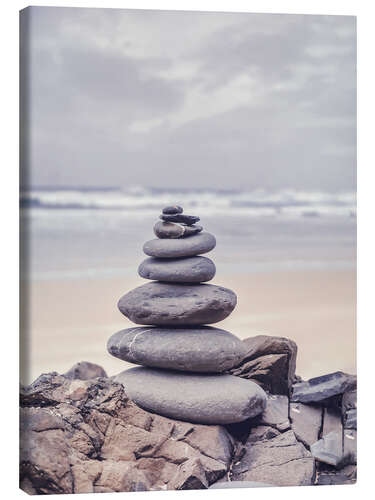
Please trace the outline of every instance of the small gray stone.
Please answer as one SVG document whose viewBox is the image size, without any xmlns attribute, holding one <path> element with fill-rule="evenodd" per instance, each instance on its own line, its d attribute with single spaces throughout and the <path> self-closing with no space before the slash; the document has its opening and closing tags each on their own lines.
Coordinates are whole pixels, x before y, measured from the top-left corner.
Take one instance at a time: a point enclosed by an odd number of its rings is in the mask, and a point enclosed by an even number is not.
<svg viewBox="0 0 375 500">
<path fill-rule="evenodd" d="M 167 222 L 176 222 L 183 223 L 189 225 L 190 225 L 194 224 L 200 220 L 200 218 L 196 216 L 194 216 L 183 214 L 171 214 L 173 215 L 166 214 L 162 214 L 159 218 Z"/>
<path fill-rule="evenodd" d="M 143 249 L 144 253 L 152 257 L 163 258 L 173 258 L 194 256 L 206 253 L 212 250 L 216 245 L 216 240 L 214 236 L 207 232 L 202 232 L 188 237 L 189 238 L 165 239 L 159 239 L 159 238 L 148 241 L 144 244 Z"/>
<path fill-rule="evenodd" d="M 138 327 L 123 330 L 114 334 L 109 340 L 107 346 L 109 352 L 114 356 L 128 362 L 151 367 L 197 372 L 217 373 L 225 371 L 238 362 L 244 353 L 243 343 L 236 337 L 225 330 L 209 327 L 181 328 Z"/>
<path fill-rule="evenodd" d="M 134 323 L 146 325 L 185 326 L 201 325 L 215 323 L 224 319 L 232 312 L 236 304 L 236 296 L 234 292 L 228 289 L 214 285 L 202 284 L 193 285 L 183 284 L 173 284 L 158 282 L 151 282 L 136 288 L 123 296 L 118 303 L 119 310 Z"/>
<path fill-rule="evenodd" d="M 105 370 L 99 365 L 92 363 L 83 361 L 77 363 L 65 373 L 62 375 L 65 377 L 71 379 L 88 380 L 100 377 L 107 377 Z"/>
<path fill-rule="evenodd" d="M 158 238 L 165 239 L 170 239 L 179 238 L 183 236 L 185 229 L 181 224 L 177 224 L 172 222 L 162 222 L 160 221 L 155 224 L 153 229 L 155 234 Z"/>
<path fill-rule="evenodd" d="M 309 403 L 310 402 L 318 402 L 339 394 L 341 394 L 348 390 L 356 387 L 356 376 L 346 374 L 342 372 L 337 372 L 310 379 L 306 382 L 301 382 L 293 385 L 293 392 L 291 400 L 297 402 Z"/>
<path fill-rule="evenodd" d="M 141 277 L 147 279 L 175 283 L 197 283 L 209 281 L 213 278 L 216 272 L 215 264 L 208 258 L 201 256 L 194 256 L 194 257 L 171 259 L 166 259 L 148 258 L 143 261 L 138 268 L 138 272 Z"/>
<path fill-rule="evenodd" d="M 181 206 L 175 205 L 173 206 L 168 206 L 164 208 L 163 207 L 162 213 L 165 214 L 179 214 L 183 212 L 183 208 Z"/>
<path fill-rule="evenodd" d="M 123 384 L 127 394 L 136 404 L 144 409 L 172 418 L 205 424 L 227 424 L 242 421 L 259 414 L 264 410 L 266 403 L 266 395 L 260 387 L 253 382 L 226 374 L 189 374 L 174 371 L 137 367 L 122 372 L 114 380 Z"/>
<path fill-rule="evenodd" d="M 302 442 L 309 447 L 318 440 L 321 427 L 322 427 L 323 412 L 322 407 L 313 405 L 308 405 L 300 403 L 290 403 L 290 417 L 292 425 L 292 428 L 298 440 Z"/>
</svg>

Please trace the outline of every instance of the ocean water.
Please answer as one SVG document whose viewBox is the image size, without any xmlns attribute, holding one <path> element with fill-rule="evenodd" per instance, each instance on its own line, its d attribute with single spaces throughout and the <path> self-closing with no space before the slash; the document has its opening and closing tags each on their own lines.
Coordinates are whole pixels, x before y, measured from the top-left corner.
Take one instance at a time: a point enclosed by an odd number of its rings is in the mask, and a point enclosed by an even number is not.
<svg viewBox="0 0 375 500">
<path fill-rule="evenodd" d="M 22 277 L 41 280 L 56 279 L 101 278 L 119 276 L 137 277 L 137 266 L 144 257 L 142 246 L 145 241 L 154 237 L 152 228 L 164 206 L 170 204 L 182 204 L 185 212 L 200 216 L 204 229 L 216 235 L 217 247 L 210 254 L 221 273 L 241 273 L 298 269 L 351 269 L 356 267 L 356 194 L 352 192 L 333 193 L 287 190 L 268 192 L 262 190 L 248 191 L 220 190 L 169 190 L 135 187 L 124 190 L 109 188 L 98 189 L 82 188 L 52 188 L 21 191 L 21 249 Z"/>
</svg>

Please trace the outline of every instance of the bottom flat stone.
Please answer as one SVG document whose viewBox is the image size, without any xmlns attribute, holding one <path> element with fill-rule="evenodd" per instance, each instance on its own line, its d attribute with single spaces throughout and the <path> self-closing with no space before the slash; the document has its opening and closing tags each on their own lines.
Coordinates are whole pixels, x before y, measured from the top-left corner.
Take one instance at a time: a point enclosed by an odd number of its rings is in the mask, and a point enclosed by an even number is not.
<svg viewBox="0 0 375 500">
<path fill-rule="evenodd" d="M 209 424 L 228 424 L 242 421 L 260 414 L 265 409 L 267 397 L 264 391 L 254 382 L 227 374 L 200 374 L 184 373 L 168 370 L 154 369 L 143 367 L 137 367 L 124 371 L 115 377 L 115 381 L 121 383 L 130 399 L 142 408 L 167 417 L 198 423 Z"/>
</svg>

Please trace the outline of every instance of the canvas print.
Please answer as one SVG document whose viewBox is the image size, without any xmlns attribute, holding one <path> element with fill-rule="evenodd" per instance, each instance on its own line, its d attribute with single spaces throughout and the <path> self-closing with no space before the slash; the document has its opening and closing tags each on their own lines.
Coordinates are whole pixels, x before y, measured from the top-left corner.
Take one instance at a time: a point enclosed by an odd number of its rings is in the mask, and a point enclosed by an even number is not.
<svg viewBox="0 0 375 500">
<path fill-rule="evenodd" d="M 356 18 L 346 16 L 30 7 L 20 12 L 20 104 L 21 174 L 20 197 L 21 258 L 20 488 L 30 495 L 197 489 L 353 484 L 357 475 L 356 279 Z"/>
</svg>

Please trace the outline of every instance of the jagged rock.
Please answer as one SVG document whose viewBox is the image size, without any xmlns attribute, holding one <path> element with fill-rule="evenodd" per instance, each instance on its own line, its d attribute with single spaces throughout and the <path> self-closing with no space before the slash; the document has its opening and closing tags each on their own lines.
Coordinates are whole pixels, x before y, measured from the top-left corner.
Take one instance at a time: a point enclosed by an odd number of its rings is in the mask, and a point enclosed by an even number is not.
<svg viewBox="0 0 375 500">
<path fill-rule="evenodd" d="M 260 482 L 276 486 L 308 485 L 313 483 L 315 470 L 314 460 L 312 456 L 301 443 L 298 442 L 292 430 L 280 433 L 275 429 L 262 426 L 253 428 L 245 445 L 245 454 L 241 460 L 232 467 L 232 481 L 251 481 Z"/>
<path fill-rule="evenodd" d="M 146 412 L 129 400 L 123 386 L 106 377 L 87 381 L 69 379 L 54 373 L 43 375 L 32 384 L 21 391 L 21 443 L 20 483 L 22 488 L 31 494 L 80 493 L 123 491 L 162 490 L 177 487 L 207 487 L 228 472 L 233 452 L 233 440 L 223 426 L 206 426 L 177 421 Z M 190 479 L 198 470 L 195 465 L 201 462 L 200 485 Z M 79 384 L 86 390 L 76 390 Z M 169 484 L 173 478 L 176 483 Z M 192 470 L 189 464 L 195 464 Z"/>
<path fill-rule="evenodd" d="M 194 458 L 187 461 L 180 465 L 175 475 L 172 479 L 169 484 L 169 489 L 179 490 L 188 489 L 198 489 L 207 488 L 208 484 L 203 466 L 199 458 Z"/>
<path fill-rule="evenodd" d="M 222 329 L 201 326 L 193 328 L 182 328 L 137 327 L 123 330 L 112 335 L 107 344 L 107 348 L 110 354 L 128 362 L 145 366 L 183 371 L 215 373 L 224 372 L 236 364 L 243 355 L 245 350 L 242 341 L 232 334 Z"/>
<path fill-rule="evenodd" d="M 229 372 L 234 375 L 254 380 L 266 390 L 273 394 L 283 394 L 288 395 L 295 378 L 297 347 L 294 341 L 281 337 L 275 337 L 263 335 L 248 338 L 243 341 L 246 347 L 247 352 L 240 364 Z"/>
<path fill-rule="evenodd" d="M 96 364 L 88 362 L 83 361 L 76 364 L 69 370 L 62 375 L 68 378 L 73 379 L 88 380 L 99 377 L 107 377 L 105 370 L 100 366 Z"/>
<path fill-rule="evenodd" d="M 319 434 L 322 427 L 323 419 L 323 411 L 322 407 L 314 405 L 308 405 L 300 403 L 290 403 L 290 416 L 292 429 L 296 436 L 296 438 L 309 448 L 314 443 L 319 439 Z"/>
<path fill-rule="evenodd" d="M 266 405 L 266 394 L 258 385 L 249 380 L 245 380 L 226 374 L 183 373 L 175 371 L 140 367 L 136 367 L 124 371 L 117 375 L 115 380 L 123 384 L 130 398 L 142 408 L 172 418 L 206 424 L 226 424 L 242 421 L 262 413 Z"/>
<path fill-rule="evenodd" d="M 337 485 L 354 484 L 356 481 L 356 467 L 352 465 L 349 465 L 338 471 L 334 468 L 327 468 L 329 467 L 321 468 L 319 467 L 315 484 L 318 485 Z"/>
<path fill-rule="evenodd" d="M 236 294 L 229 289 L 219 286 L 207 284 L 186 284 L 151 282 L 136 288 L 121 297 L 118 303 L 119 310 L 134 323 L 144 325 L 177 326 L 189 326 L 215 323 L 224 319 L 233 311 L 237 302 Z"/>
<path fill-rule="evenodd" d="M 275 427 L 280 431 L 284 431 L 290 427 L 289 416 L 289 400 L 287 396 L 279 395 L 269 395 L 267 399 L 267 403 L 266 407 L 264 411 L 259 418 L 259 424 L 264 425 Z"/>
<path fill-rule="evenodd" d="M 319 402 L 343 393 L 356 387 L 356 376 L 346 374 L 342 372 L 335 372 L 330 374 L 314 378 L 307 381 L 294 384 L 292 396 L 291 400 L 295 402 L 309 403 L 312 402 Z"/>
</svg>

